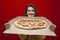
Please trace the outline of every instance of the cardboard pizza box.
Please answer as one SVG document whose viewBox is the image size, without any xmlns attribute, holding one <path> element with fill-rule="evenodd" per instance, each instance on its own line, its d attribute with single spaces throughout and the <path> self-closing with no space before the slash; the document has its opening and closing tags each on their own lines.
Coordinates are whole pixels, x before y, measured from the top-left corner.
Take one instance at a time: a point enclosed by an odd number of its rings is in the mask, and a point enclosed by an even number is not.
<svg viewBox="0 0 60 40">
<path fill-rule="evenodd" d="M 14 34 L 18 34 L 31 35 L 43 35 L 52 36 L 56 36 L 55 32 L 50 30 L 50 28 L 49 30 L 50 25 L 54 25 L 56 27 L 53 23 L 46 18 L 44 17 L 29 17 L 19 16 L 15 18 L 14 18 L 8 22 L 10 26 L 11 27 L 3 32 L 3 33 Z M 40 19 L 45 20 L 48 24 L 48 26 L 46 28 L 34 30 L 26 30 L 15 27 L 14 22 L 20 19 L 25 19 L 23 18 L 27 19 L 25 18 L 29 19 L 28 18 L 36 19 Z"/>
</svg>

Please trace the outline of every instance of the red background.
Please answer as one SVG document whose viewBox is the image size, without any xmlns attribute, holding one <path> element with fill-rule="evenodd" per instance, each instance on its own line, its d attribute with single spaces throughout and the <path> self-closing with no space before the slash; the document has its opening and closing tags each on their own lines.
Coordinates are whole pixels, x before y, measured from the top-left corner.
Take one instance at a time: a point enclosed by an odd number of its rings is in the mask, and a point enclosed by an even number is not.
<svg viewBox="0 0 60 40">
<path fill-rule="evenodd" d="M 4 36 L 3 31 L 5 30 L 4 23 L 8 22 L 9 20 L 17 16 L 24 16 L 25 9 L 27 5 L 31 3 L 35 5 L 37 8 L 39 17 L 40 16 L 45 16 L 46 17 L 54 23 L 57 27 L 55 31 L 55 32 L 57 35 L 56 40 L 60 40 L 60 31 L 59 33 L 60 29 L 60 22 L 59 24 L 60 20 L 59 8 L 60 10 L 59 5 L 59 1 L 57 0 L 1 0 L 0 3 L 1 4 L 0 7 L 1 11 L 0 9 L 0 40 L 19 40 L 19 39 L 18 35 L 14 34 L 9 34 L 8 36 Z M 44 39 L 47 40 L 54 40 L 53 37 L 49 36 L 48 36 Z"/>
</svg>

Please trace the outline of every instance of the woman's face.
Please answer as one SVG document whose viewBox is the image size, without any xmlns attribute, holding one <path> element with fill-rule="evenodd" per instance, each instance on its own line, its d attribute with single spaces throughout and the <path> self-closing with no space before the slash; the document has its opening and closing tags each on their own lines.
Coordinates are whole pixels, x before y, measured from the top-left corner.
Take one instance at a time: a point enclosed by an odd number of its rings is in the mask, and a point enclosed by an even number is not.
<svg viewBox="0 0 60 40">
<path fill-rule="evenodd" d="M 27 12 L 28 17 L 34 17 L 35 13 L 35 11 L 33 7 L 28 7 Z"/>
</svg>

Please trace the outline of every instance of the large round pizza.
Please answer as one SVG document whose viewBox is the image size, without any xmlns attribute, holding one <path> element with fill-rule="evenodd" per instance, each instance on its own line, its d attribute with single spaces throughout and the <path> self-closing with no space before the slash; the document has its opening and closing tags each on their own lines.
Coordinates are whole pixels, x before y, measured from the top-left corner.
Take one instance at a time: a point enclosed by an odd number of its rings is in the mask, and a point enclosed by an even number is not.
<svg viewBox="0 0 60 40">
<path fill-rule="evenodd" d="M 28 29 L 38 29 L 47 27 L 47 22 L 43 20 L 39 19 L 22 19 L 15 21 L 15 25 L 17 28 Z"/>
</svg>

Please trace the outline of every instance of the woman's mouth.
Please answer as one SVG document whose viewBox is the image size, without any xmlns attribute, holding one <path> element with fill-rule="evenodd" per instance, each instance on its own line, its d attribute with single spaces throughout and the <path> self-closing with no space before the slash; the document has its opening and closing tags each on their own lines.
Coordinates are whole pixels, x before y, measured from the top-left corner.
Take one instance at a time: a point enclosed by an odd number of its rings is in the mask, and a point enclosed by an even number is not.
<svg viewBox="0 0 60 40">
<path fill-rule="evenodd" d="M 30 13 L 27 15 L 34 15 L 34 13 Z"/>
</svg>

